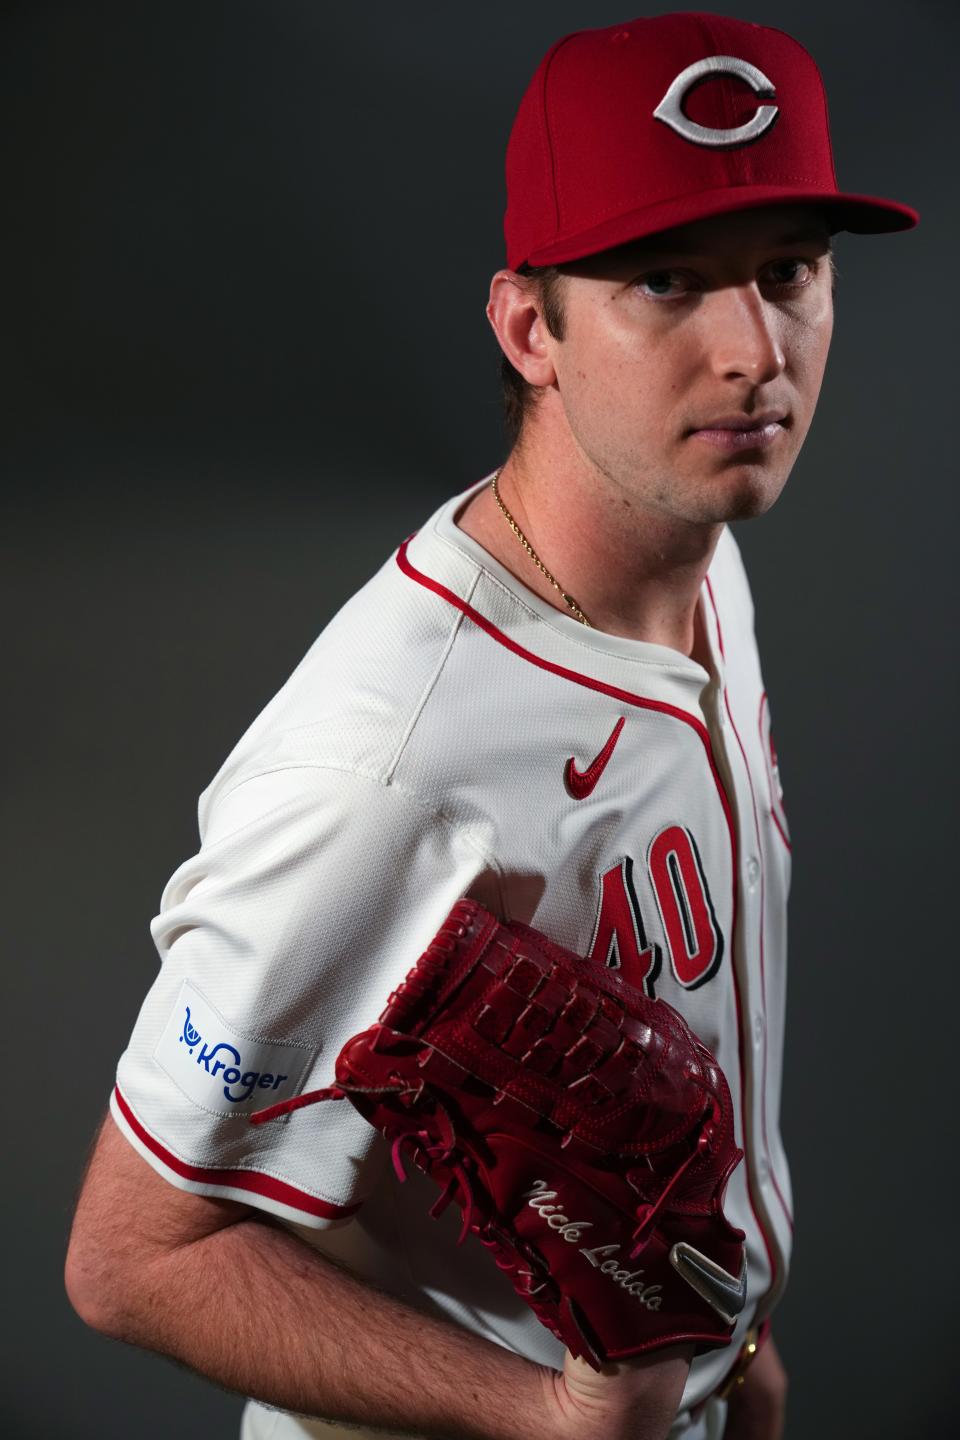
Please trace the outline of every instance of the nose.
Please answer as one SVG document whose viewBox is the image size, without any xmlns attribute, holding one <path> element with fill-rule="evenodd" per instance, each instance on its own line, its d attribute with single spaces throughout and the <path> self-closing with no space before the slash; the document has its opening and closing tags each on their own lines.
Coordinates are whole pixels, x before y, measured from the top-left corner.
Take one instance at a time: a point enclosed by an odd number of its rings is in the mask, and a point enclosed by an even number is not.
<svg viewBox="0 0 960 1440">
<path fill-rule="evenodd" d="M 715 374 L 726 379 L 745 378 L 755 385 L 766 383 L 776 378 L 783 370 L 786 363 L 777 328 L 778 313 L 764 298 L 755 284 L 718 288 L 711 297 L 711 357 Z"/>
</svg>

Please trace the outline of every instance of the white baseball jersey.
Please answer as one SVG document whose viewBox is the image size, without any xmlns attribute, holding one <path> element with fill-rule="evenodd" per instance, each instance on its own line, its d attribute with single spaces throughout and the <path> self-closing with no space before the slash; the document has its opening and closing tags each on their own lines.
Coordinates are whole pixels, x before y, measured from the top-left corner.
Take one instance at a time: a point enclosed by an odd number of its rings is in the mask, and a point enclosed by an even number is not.
<svg viewBox="0 0 960 1440">
<path fill-rule="evenodd" d="M 455 516 L 478 487 L 444 505 L 338 613 L 232 752 L 199 801 L 201 849 L 170 878 L 151 928 L 162 962 L 119 1064 L 111 1111 L 124 1134 L 149 1163 L 182 1190 L 239 1200 L 279 1216 L 317 1247 L 405 1299 L 540 1362 L 561 1367 L 562 1350 L 476 1243 L 453 1248 L 460 1217 L 427 1218 L 436 1188 L 415 1169 L 404 1186 L 388 1170 L 383 1139 L 345 1102 L 322 1103 L 264 1126 L 249 1125 L 251 1111 L 333 1080 L 335 1058 L 346 1039 L 373 1022 L 459 897 L 468 894 L 505 919 L 524 921 L 674 1005 L 717 1057 L 729 1081 L 744 1159 L 729 1183 L 724 1212 L 747 1236 L 748 1300 L 731 1347 L 695 1358 L 677 1431 L 733 1364 L 745 1326 L 770 1311 L 784 1286 L 791 1234 L 791 1187 L 778 1127 L 784 1009 L 789 846 L 746 579 L 733 537 L 724 530 L 699 599 L 711 655 L 710 671 L 677 651 L 588 629 L 528 590 L 455 524 Z M 263 1409 L 264 1427 L 248 1406 L 248 1434 L 277 1436 L 332 1433 Z"/>
</svg>

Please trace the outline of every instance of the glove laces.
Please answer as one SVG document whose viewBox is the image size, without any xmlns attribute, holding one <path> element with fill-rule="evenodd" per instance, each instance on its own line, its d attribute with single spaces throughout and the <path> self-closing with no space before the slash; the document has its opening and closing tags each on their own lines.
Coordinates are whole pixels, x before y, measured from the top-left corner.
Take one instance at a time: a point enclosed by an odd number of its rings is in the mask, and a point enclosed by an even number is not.
<svg viewBox="0 0 960 1440">
<path fill-rule="evenodd" d="M 414 1156 L 420 1151 L 431 1161 L 447 1167 L 451 1172 L 445 1187 L 429 1211 L 432 1218 L 439 1218 L 460 1189 L 463 1220 L 457 1244 L 463 1244 L 475 1220 L 474 1188 L 468 1169 L 470 1157 L 457 1153 L 457 1135 L 449 1112 L 422 1079 L 416 1084 L 402 1083 L 369 1087 L 335 1085 L 315 1090 L 274 1104 L 250 1115 L 250 1122 L 259 1125 L 314 1104 L 330 1100 L 343 1100 L 354 1094 L 384 1095 L 393 1094 L 407 1107 L 420 1102 L 425 1091 L 434 1104 L 434 1131 L 425 1127 L 403 1131 L 394 1138 L 391 1148 L 391 1161 L 398 1180 L 404 1184 L 408 1177 L 403 1165 L 402 1155 L 404 1146 L 409 1146 Z"/>
<path fill-rule="evenodd" d="M 694 1147 L 676 1168 L 653 1204 L 646 1203 L 639 1206 L 635 1212 L 638 1223 L 632 1235 L 633 1247 L 630 1253 L 630 1260 L 636 1259 L 647 1244 L 657 1219 L 662 1212 L 671 1193 L 692 1163 L 709 1151 L 714 1137 L 714 1127 L 721 1117 L 718 1108 L 714 1103 L 709 1111 L 701 1119 L 699 1133 Z"/>
<path fill-rule="evenodd" d="M 422 1152 L 429 1160 L 450 1169 L 450 1175 L 443 1190 L 428 1212 L 436 1220 L 456 1196 L 458 1187 L 462 1197 L 460 1204 L 463 1214 L 463 1220 L 457 1244 L 462 1245 L 474 1223 L 475 1215 L 474 1187 L 468 1169 L 471 1157 L 457 1153 L 457 1136 L 450 1114 L 439 1100 L 432 1096 L 436 1109 L 434 1119 L 437 1134 L 426 1128 L 403 1132 L 395 1137 L 391 1149 L 393 1167 L 398 1179 L 404 1183 L 408 1178 L 402 1162 L 403 1147 L 408 1144 L 414 1153 Z"/>
</svg>

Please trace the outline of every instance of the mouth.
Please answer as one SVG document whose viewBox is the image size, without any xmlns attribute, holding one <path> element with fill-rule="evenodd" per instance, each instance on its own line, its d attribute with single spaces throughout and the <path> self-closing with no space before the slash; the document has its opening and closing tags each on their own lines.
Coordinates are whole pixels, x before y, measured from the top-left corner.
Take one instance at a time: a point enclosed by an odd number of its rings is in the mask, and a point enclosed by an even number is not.
<svg viewBox="0 0 960 1440">
<path fill-rule="evenodd" d="M 734 453 L 750 450 L 765 450 L 776 443 L 790 424 L 790 418 L 785 412 L 771 411 L 754 417 L 736 416 L 724 416 L 708 422 L 706 426 L 690 430 L 687 437 L 707 443 L 727 452 Z"/>
</svg>

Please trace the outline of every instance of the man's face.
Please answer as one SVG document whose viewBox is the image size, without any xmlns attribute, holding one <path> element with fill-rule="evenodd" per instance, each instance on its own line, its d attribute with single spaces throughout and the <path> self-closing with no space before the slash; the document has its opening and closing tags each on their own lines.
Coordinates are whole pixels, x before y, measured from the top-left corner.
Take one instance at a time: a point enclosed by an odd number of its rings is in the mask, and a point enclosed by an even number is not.
<svg viewBox="0 0 960 1440">
<path fill-rule="evenodd" d="M 578 449 L 610 481 L 622 501 L 696 523 L 725 521 L 764 513 L 780 494 L 811 423 L 825 367 L 834 322 L 828 231 L 817 210 L 785 205 L 697 222 L 563 267 L 564 338 L 547 340 L 556 374 L 556 396 Z M 728 426 L 750 424 L 770 410 L 783 417 L 763 431 L 737 438 Z"/>
</svg>

